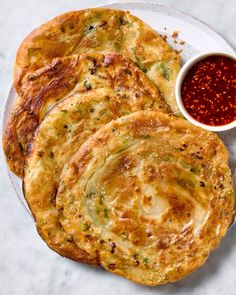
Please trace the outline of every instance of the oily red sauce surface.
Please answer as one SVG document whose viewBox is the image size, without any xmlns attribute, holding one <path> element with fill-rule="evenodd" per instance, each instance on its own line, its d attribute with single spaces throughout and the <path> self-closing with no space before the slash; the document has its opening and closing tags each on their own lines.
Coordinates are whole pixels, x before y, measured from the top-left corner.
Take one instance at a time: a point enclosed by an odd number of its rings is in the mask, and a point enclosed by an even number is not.
<svg viewBox="0 0 236 295">
<path fill-rule="evenodd" d="M 206 58 L 193 65 L 186 75 L 182 84 L 181 93 L 183 103 L 186 109 L 195 120 L 208 125 L 215 126 L 224 125 L 236 120 L 236 61 L 227 57 L 214 55 Z"/>
</svg>

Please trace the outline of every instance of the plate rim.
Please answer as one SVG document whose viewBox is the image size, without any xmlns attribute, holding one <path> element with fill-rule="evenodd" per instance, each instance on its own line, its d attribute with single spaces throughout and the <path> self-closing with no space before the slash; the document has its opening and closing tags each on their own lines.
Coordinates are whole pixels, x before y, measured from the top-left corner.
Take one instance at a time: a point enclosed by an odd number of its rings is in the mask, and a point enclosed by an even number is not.
<svg viewBox="0 0 236 295">
<path fill-rule="evenodd" d="M 146 1 L 138 2 L 129 1 L 123 2 L 118 2 L 114 1 L 114 2 L 108 4 L 104 4 L 96 6 L 97 7 L 111 8 L 115 9 L 128 10 L 136 9 L 137 10 L 145 10 L 153 12 L 157 12 L 185 20 L 185 21 L 197 26 L 198 28 L 202 29 L 207 33 L 209 34 L 215 39 L 223 46 L 228 48 L 225 50 L 230 50 L 228 51 L 235 53 L 235 50 L 228 40 L 227 40 L 219 33 L 209 25 L 204 22 L 205 21 L 200 20 L 196 17 L 195 17 L 190 14 L 174 8 L 152 2 L 144 2 Z"/>
</svg>

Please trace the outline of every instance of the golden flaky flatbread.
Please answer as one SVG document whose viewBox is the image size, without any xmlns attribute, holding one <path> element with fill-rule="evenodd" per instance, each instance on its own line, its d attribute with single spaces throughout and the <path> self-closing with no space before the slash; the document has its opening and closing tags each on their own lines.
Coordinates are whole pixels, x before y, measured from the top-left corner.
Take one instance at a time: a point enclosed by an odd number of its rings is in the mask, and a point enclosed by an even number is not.
<svg viewBox="0 0 236 295">
<path fill-rule="evenodd" d="M 102 88 L 76 94 L 63 100 L 53 107 L 45 117 L 35 135 L 35 136 L 28 149 L 28 155 L 26 159 L 24 174 L 24 194 L 36 222 L 37 228 L 41 236 L 50 247 L 62 255 L 80 261 L 85 262 L 98 263 L 99 260 L 86 254 L 74 244 L 72 237 L 66 234 L 59 222 L 58 217 L 58 212 L 55 206 L 55 198 L 64 166 L 68 162 L 71 157 L 88 137 L 104 125 L 112 120 L 135 111 L 145 109 L 159 109 L 160 105 L 155 92 L 150 90 L 147 96 L 147 87 L 142 89 L 141 84 L 135 87 L 122 89 Z"/>
<path fill-rule="evenodd" d="M 94 258 L 98 257 L 103 268 L 141 284 L 154 285 L 175 281 L 187 275 L 203 264 L 212 250 L 216 247 L 225 233 L 232 219 L 234 203 L 234 197 L 228 160 L 228 153 L 223 143 L 217 135 L 194 126 L 185 120 L 162 113 L 141 111 L 123 117 L 106 125 L 84 143 L 65 169 L 56 198 L 57 207 L 60 212 L 60 220 L 63 227 L 76 244 Z"/>
<path fill-rule="evenodd" d="M 21 45 L 18 51 L 15 66 L 14 77 L 15 87 L 20 95 L 25 82 L 29 79 L 34 71 L 48 64 L 56 57 L 63 57 L 75 54 L 89 53 L 93 52 L 106 54 L 115 52 L 123 55 L 129 58 L 138 65 L 157 86 L 166 101 L 170 106 L 174 112 L 179 113 L 174 94 L 175 80 L 180 68 L 180 60 L 178 54 L 150 27 L 138 18 L 125 11 L 99 8 L 70 12 L 59 16 L 41 26 L 28 35 Z"/>
<path fill-rule="evenodd" d="M 110 87 L 114 88 L 116 92 L 124 90 L 131 91 L 136 94 L 137 101 L 143 95 L 154 97 L 159 106 L 163 111 L 167 111 L 168 107 L 161 98 L 157 89 L 154 83 L 148 79 L 144 73 L 136 67 L 134 63 L 128 59 L 116 54 L 105 55 L 92 53 L 88 55 L 74 55 L 62 58 L 53 59 L 51 64 L 37 70 L 27 78 L 21 89 L 21 96 L 18 100 L 14 108 L 6 127 L 3 139 L 3 146 L 10 169 L 18 175 L 22 175 L 24 159 L 28 143 L 32 139 L 34 132 L 44 117 L 49 108 L 58 101 L 74 93 L 81 91 L 85 92 L 94 89 L 106 87 Z"/>
</svg>

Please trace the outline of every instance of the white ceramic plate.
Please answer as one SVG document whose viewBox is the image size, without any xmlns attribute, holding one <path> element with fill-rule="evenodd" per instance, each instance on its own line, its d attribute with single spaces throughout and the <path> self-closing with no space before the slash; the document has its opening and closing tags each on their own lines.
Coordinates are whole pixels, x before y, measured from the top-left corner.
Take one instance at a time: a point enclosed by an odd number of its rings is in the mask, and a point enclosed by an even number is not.
<svg viewBox="0 0 236 295">
<path fill-rule="evenodd" d="M 117 3 L 105 6 L 111 8 L 129 10 L 133 14 L 137 16 L 147 23 L 160 33 L 168 36 L 167 40 L 176 50 L 184 50 L 181 54 L 183 63 L 185 62 L 194 55 L 200 52 L 209 51 L 223 51 L 234 52 L 234 49 L 217 33 L 206 25 L 188 15 L 182 13 L 178 11 L 155 4 L 145 3 L 134 3 L 131 2 L 127 3 Z M 230 152 L 230 163 L 233 175 L 234 175 L 234 185 L 236 182 L 236 127 L 235 129 L 219 134 L 224 141 Z M 17 177 L 6 167 L 13 186 L 19 198 L 29 213 L 30 212 L 23 196 L 21 179 Z M 16 96 L 16 93 L 14 87 L 12 87 L 7 98 L 5 108 L 3 119 L 3 130 Z M 187 42 L 183 45 L 175 43 L 171 36 L 174 31 L 178 31 L 179 35 L 177 42 L 181 40 Z"/>
</svg>

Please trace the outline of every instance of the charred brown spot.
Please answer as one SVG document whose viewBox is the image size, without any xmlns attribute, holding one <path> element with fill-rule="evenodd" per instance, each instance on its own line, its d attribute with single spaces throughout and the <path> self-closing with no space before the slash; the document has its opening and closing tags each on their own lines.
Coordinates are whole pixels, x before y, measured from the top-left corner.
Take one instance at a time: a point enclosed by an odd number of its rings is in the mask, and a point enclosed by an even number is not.
<svg viewBox="0 0 236 295">
<path fill-rule="evenodd" d="M 164 250 L 168 248 L 169 246 L 165 241 L 159 240 L 156 245 L 156 248 L 159 250 Z"/>
<path fill-rule="evenodd" d="M 68 25 L 69 29 L 72 30 L 76 27 L 75 26 L 73 23 L 69 22 Z"/>
<path fill-rule="evenodd" d="M 125 74 L 130 75 L 132 75 L 132 71 L 131 73 L 130 69 L 126 68 L 125 70 Z"/>
<path fill-rule="evenodd" d="M 67 238 L 66 236 L 66 241 L 70 243 L 74 242 L 73 241 L 73 237 L 72 236 L 68 236 Z"/>
<path fill-rule="evenodd" d="M 85 236 L 88 240 L 92 242 L 92 241 L 96 241 L 96 237 L 91 236 L 93 235 L 87 234 Z"/>
<path fill-rule="evenodd" d="M 201 160 L 204 158 L 197 153 L 192 153 L 191 156 L 196 159 Z"/>
<path fill-rule="evenodd" d="M 98 61 L 94 58 L 90 56 L 87 56 L 87 59 L 91 61 L 92 63 L 93 61 L 93 66 L 96 68 L 100 67 L 99 66 L 99 65 Z"/>
<path fill-rule="evenodd" d="M 56 198 L 58 190 L 57 186 L 54 186 L 51 197 L 52 202 L 55 204 L 56 200 Z"/>
<path fill-rule="evenodd" d="M 29 142 L 26 146 L 26 155 L 29 155 L 31 152 L 31 145 Z"/>
<path fill-rule="evenodd" d="M 114 254 L 116 246 L 116 245 L 113 241 L 110 245 L 110 251 L 113 255 Z"/>
<path fill-rule="evenodd" d="M 39 157 L 43 157 L 44 153 L 43 151 L 38 151 L 37 154 Z"/>
<path fill-rule="evenodd" d="M 35 81 L 37 78 L 37 76 L 36 76 L 32 74 L 28 76 L 28 81 Z"/>
<path fill-rule="evenodd" d="M 27 109 L 26 111 L 28 115 L 33 116 L 34 115 L 34 111 L 31 109 Z"/>
<path fill-rule="evenodd" d="M 157 172 L 154 166 L 150 165 L 147 167 L 147 172 L 148 180 L 151 181 L 155 180 L 157 177 Z"/>
<path fill-rule="evenodd" d="M 108 25 L 107 24 L 106 20 L 105 22 L 104 22 L 100 25 L 98 26 L 101 27 Z"/>
<path fill-rule="evenodd" d="M 23 147 L 21 143 L 19 141 L 18 146 L 20 151 L 23 152 Z"/>
<path fill-rule="evenodd" d="M 121 25 L 125 25 L 127 23 L 125 19 L 122 17 L 120 17 L 119 20 Z"/>
<path fill-rule="evenodd" d="M 139 255 L 137 253 L 133 255 L 134 260 L 135 259 L 138 259 L 139 257 Z"/>
<path fill-rule="evenodd" d="M 115 269 L 116 265 L 114 264 L 109 264 L 108 267 L 110 269 Z"/>
<path fill-rule="evenodd" d="M 200 185 L 201 187 L 205 187 L 205 183 L 202 181 L 200 181 Z"/>
<path fill-rule="evenodd" d="M 139 255 L 137 253 L 133 255 L 134 261 L 135 259 L 136 266 L 138 266 L 140 264 L 139 259 Z"/>
<path fill-rule="evenodd" d="M 148 196 L 144 195 L 143 200 L 143 204 L 149 206 L 151 206 L 152 202 L 152 196 Z"/>
<path fill-rule="evenodd" d="M 121 171 L 125 171 L 130 170 L 133 166 L 133 161 L 127 156 L 125 156 L 121 158 L 120 161 L 119 166 Z"/>
<path fill-rule="evenodd" d="M 148 232 L 147 235 L 147 237 L 149 237 L 153 236 L 152 232 Z"/>
<path fill-rule="evenodd" d="M 224 189 L 224 185 L 222 184 L 220 184 L 219 187 L 220 189 Z"/>
<path fill-rule="evenodd" d="M 94 75 L 96 72 L 96 68 L 90 68 L 89 71 L 91 75 Z"/>
</svg>

